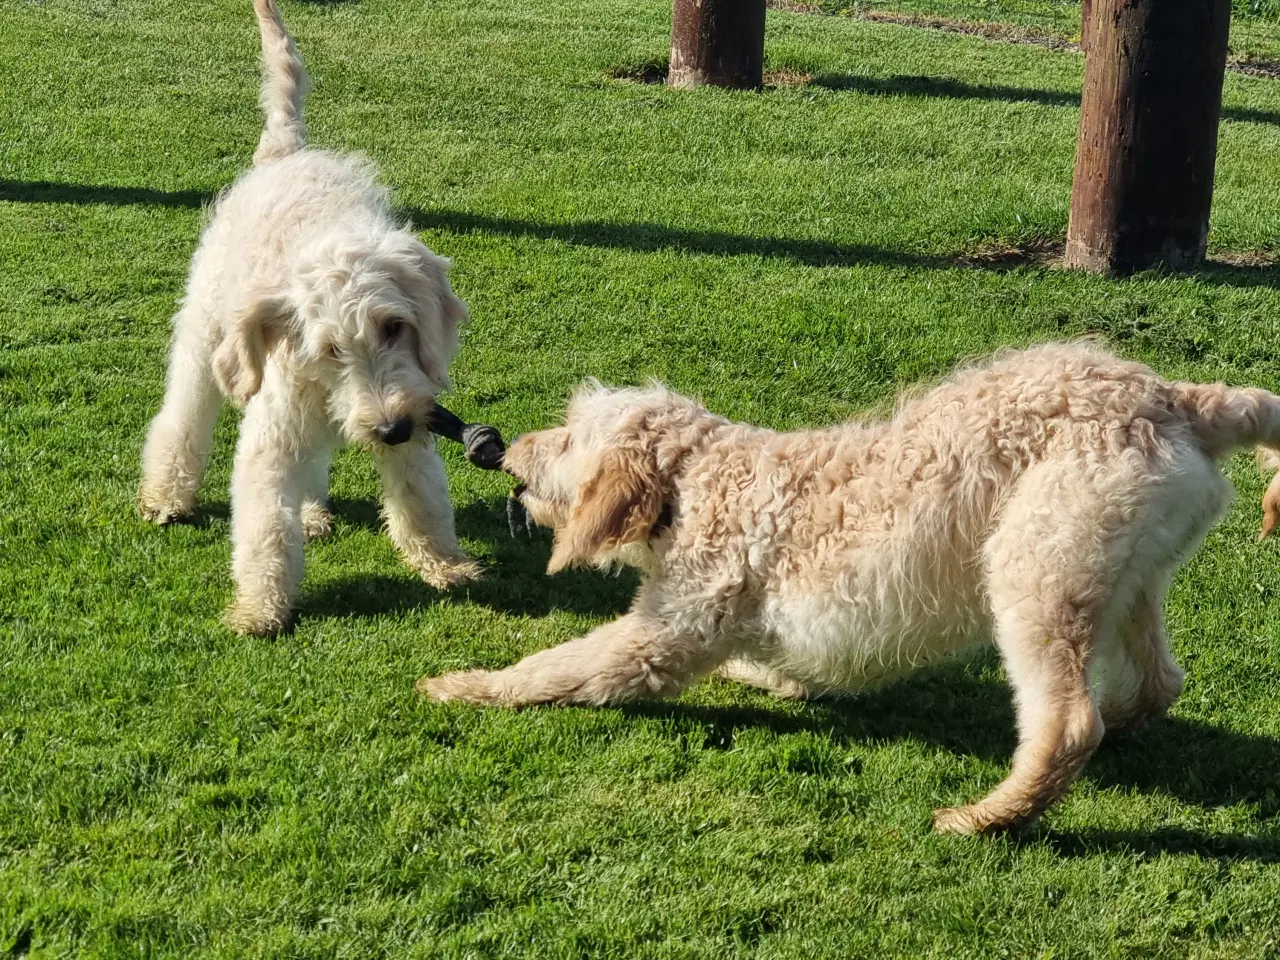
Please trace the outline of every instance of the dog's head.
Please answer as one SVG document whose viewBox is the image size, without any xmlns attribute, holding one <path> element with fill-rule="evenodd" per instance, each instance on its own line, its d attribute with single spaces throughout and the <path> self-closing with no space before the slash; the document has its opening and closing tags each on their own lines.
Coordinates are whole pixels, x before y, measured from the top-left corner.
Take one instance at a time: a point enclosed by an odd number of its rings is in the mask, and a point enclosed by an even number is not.
<svg viewBox="0 0 1280 960">
<path fill-rule="evenodd" d="M 576 562 L 606 564 L 614 560 L 636 561 L 632 545 L 644 548 L 673 496 L 677 481 L 692 452 L 715 427 L 725 423 L 694 402 L 656 385 L 645 389 L 607 389 L 590 380 L 576 393 L 567 410 L 565 425 L 518 437 L 507 450 L 502 468 L 522 482 L 515 493 L 535 524 L 555 529 L 555 544 L 548 568 L 552 574 Z"/>
<path fill-rule="evenodd" d="M 306 376 L 323 384 L 328 392 L 330 414 L 349 442 L 397 445 L 421 431 L 437 395 L 449 387 L 447 367 L 458 348 L 459 331 L 469 318 L 465 304 L 453 294 L 447 277 L 448 261 L 434 254 L 408 231 L 355 231 L 325 236 L 301 252 L 293 290 L 275 296 L 251 298 L 214 356 L 214 369 L 225 392 L 242 405 L 260 389 L 265 359 L 283 340 Z"/>
</svg>

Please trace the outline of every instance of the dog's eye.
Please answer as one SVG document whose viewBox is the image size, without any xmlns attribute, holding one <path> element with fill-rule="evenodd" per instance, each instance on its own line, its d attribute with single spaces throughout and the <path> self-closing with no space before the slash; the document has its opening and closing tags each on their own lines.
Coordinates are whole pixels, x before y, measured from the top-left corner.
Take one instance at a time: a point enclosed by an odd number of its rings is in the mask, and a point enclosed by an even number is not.
<svg viewBox="0 0 1280 960">
<path fill-rule="evenodd" d="M 385 342 L 389 344 L 395 342 L 401 334 L 404 328 L 404 322 L 401 320 L 391 320 L 384 324 L 383 329 L 383 334 Z"/>
<path fill-rule="evenodd" d="M 325 351 L 328 357 L 335 360 L 339 360 L 343 355 L 343 349 L 335 343 L 330 342 L 326 347 Z"/>
</svg>

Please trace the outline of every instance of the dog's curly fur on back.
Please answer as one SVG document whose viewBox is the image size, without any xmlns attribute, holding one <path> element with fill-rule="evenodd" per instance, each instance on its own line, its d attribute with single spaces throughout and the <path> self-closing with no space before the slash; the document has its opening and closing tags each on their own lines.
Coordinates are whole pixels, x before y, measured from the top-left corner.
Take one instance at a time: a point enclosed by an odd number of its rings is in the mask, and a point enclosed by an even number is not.
<svg viewBox="0 0 1280 960">
<path fill-rule="evenodd" d="M 254 0 L 262 42 L 262 105 L 267 119 L 252 166 L 217 202 L 192 262 L 186 294 L 177 317 L 165 400 L 145 443 L 139 505 L 144 517 L 165 524 L 192 513 L 223 396 L 244 409 L 232 481 L 233 571 L 238 590 L 227 619 L 240 632 L 272 632 L 287 624 L 301 578 L 303 539 L 328 532 L 327 477 L 331 452 L 338 442 L 355 442 L 371 449 L 383 477 L 386 527 L 407 562 L 431 584 L 443 587 L 477 574 L 456 540 L 444 469 L 424 424 L 438 394 L 449 386 L 447 369 L 468 313 L 447 282 L 448 262 L 434 254 L 397 220 L 369 162 L 306 147 L 302 111 L 308 77 L 273 0 Z"/>
<path fill-rule="evenodd" d="M 1107 729 L 1129 727 L 1166 710 L 1182 689 L 1183 673 L 1171 657 L 1160 608 L 1171 578 L 1227 507 L 1231 490 L 1214 461 L 1242 444 L 1280 445 L 1280 398 L 1262 390 L 1170 382 L 1093 344 L 1069 344 L 1012 353 L 959 373 L 926 394 L 903 404 L 890 420 L 787 433 L 734 424 L 663 388 L 607 390 L 590 383 L 571 402 L 565 426 L 526 435 L 511 446 L 504 466 L 524 484 L 518 494 L 534 521 L 557 529 L 551 567 L 622 559 L 645 571 L 631 613 L 583 637 L 496 672 L 468 671 L 420 681 L 419 690 L 437 699 L 501 704 L 602 703 L 677 692 L 711 671 L 792 696 L 860 690 L 994 635 L 1013 689 L 1021 738 L 1009 777 L 981 802 L 935 813 L 938 830 L 968 833 L 1006 829 L 1034 818 L 1067 790 Z M 1274 525 L 1280 506 L 1280 478 L 1264 499 L 1266 530 Z"/>
</svg>

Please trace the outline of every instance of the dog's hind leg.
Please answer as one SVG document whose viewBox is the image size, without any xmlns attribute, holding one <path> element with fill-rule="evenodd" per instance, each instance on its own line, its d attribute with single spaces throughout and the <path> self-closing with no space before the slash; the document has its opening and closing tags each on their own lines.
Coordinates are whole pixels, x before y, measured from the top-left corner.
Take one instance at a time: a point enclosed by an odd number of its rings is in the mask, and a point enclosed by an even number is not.
<svg viewBox="0 0 1280 960">
<path fill-rule="evenodd" d="M 137 498 L 138 508 L 144 519 L 165 525 L 187 517 L 194 512 L 197 493 L 212 445 L 213 433 L 222 399 L 210 362 L 212 346 L 208 341 L 208 326 L 192 305 L 182 309 L 175 321 L 175 334 L 162 409 L 151 423 L 142 456 L 142 478 Z"/>
<path fill-rule="evenodd" d="M 1152 503 L 1145 523 L 1141 549 L 1134 551 L 1128 574 L 1140 578 L 1129 610 L 1111 643 L 1099 647 L 1094 664 L 1094 684 L 1101 714 L 1109 732 L 1127 730 L 1165 712 L 1182 692 L 1184 673 L 1172 656 L 1161 609 L 1169 584 L 1178 567 L 1192 554 L 1227 508 L 1233 493 L 1217 464 L 1197 447 L 1183 446 L 1174 448 L 1176 468 Z"/>
<path fill-rule="evenodd" d="M 1007 504 L 999 526 L 986 546 L 987 578 L 997 643 L 1014 696 L 1019 736 L 1009 776 L 982 800 L 971 805 L 935 811 L 934 824 L 938 831 L 967 834 L 1002 831 L 1032 821 L 1067 791 L 1103 737 L 1104 725 L 1090 686 L 1090 663 L 1100 636 L 1117 626 L 1106 621 L 1114 607 L 1115 589 L 1138 532 L 1127 518 L 1142 487 L 1140 470 L 1127 475 L 1120 464 L 1105 474 L 1083 461 L 1045 463 L 1023 477 L 1019 491 Z"/>
<path fill-rule="evenodd" d="M 1009 776 L 981 801 L 967 806 L 937 810 L 934 817 L 935 828 L 941 832 L 968 834 L 1002 831 L 1032 821 L 1066 792 L 1102 739 L 1104 729 L 1100 714 L 1089 693 L 1087 651 L 1092 624 L 1090 616 L 1068 606 L 1030 611 L 1007 610 L 1000 616 L 997 629 L 1008 676 L 1014 690 L 1020 736 Z"/>
<path fill-rule="evenodd" d="M 466 555 L 457 539 L 444 464 L 431 439 L 385 448 L 376 452 L 376 460 L 382 477 L 384 497 L 384 517 L 387 531 L 407 564 L 432 586 L 443 589 L 477 578 L 482 572 L 480 566 Z"/>
<path fill-rule="evenodd" d="M 1120 630 L 1113 649 L 1095 665 L 1095 682 L 1101 715 L 1109 733 L 1132 730 L 1150 718 L 1163 714 L 1179 696 L 1183 686 L 1184 672 L 1172 657 L 1161 611 L 1161 600 L 1164 592 L 1162 583 L 1159 589 L 1152 588 L 1142 591 L 1136 599 L 1132 612 Z"/>
<path fill-rule="evenodd" d="M 460 700 L 474 703 L 513 706 L 548 703 L 598 705 L 642 698 L 674 695 L 715 667 L 727 653 L 700 639 L 677 634 L 643 613 L 632 612 L 591 632 L 585 636 L 532 655 L 501 671 L 464 671 L 419 680 L 416 690 L 436 700 Z"/>
</svg>

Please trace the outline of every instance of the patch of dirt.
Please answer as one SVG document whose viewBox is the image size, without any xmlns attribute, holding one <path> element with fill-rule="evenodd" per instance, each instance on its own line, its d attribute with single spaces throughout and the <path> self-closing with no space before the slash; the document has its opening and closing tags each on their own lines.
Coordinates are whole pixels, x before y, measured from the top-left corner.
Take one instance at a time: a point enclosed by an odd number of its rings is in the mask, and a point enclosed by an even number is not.
<svg viewBox="0 0 1280 960">
<path fill-rule="evenodd" d="M 655 62 L 648 62 L 642 64 L 618 67 L 608 71 L 606 75 L 611 79 L 627 82 L 651 85 L 664 85 L 668 78 L 668 67 L 665 63 Z M 814 78 L 811 74 L 787 68 L 764 71 L 763 80 L 763 90 L 768 90 L 796 86 L 804 86 L 813 82 Z"/>
<path fill-rule="evenodd" d="M 1039 46 L 1051 49 L 1072 52 L 1080 52 L 1080 44 L 1063 35 L 1032 28 L 999 23 L 983 22 L 872 9 L 855 12 L 855 17 L 866 21 L 916 27 L 960 34 L 979 36 L 999 42 Z"/>
<path fill-rule="evenodd" d="M 1065 243 L 1059 238 L 1033 237 L 1016 244 L 1000 241 L 983 241 L 956 256 L 957 265 L 992 269 L 1011 269 L 1023 265 L 1054 266 L 1059 264 L 1064 253 Z"/>
<path fill-rule="evenodd" d="M 1080 53 L 1082 49 L 1078 40 L 1061 34 L 1036 28 L 992 22 L 977 21 L 876 9 L 855 8 L 847 14 L 852 18 L 872 22 L 893 24 L 981 37 L 997 42 L 1038 46 L 1059 51 Z M 1229 58 L 1225 68 L 1229 71 L 1269 79 L 1280 79 L 1280 60 L 1245 54 Z M 769 9 L 804 14 L 831 15 L 818 5 L 798 0 L 766 0 Z"/>
<path fill-rule="evenodd" d="M 828 12 L 816 4 L 801 2 L 799 0 L 766 0 L 766 4 L 769 9 L 779 10 L 787 12 L 824 15 Z"/>
<path fill-rule="evenodd" d="M 1229 58 L 1227 65 L 1228 70 L 1251 76 L 1273 79 L 1280 79 L 1280 61 L 1245 54 Z"/>
<path fill-rule="evenodd" d="M 1062 267 L 1066 244 L 1062 237 L 1033 237 L 1014 243 L 998 240 L 981 241 L 969 248 L 954 255 L 953 262 L 959 266 L 992 270 L 1010 270 L 1024 266 L 1055 268 Z M 1280 251 L 1262 249 L 1213 251 L 1207 256 L 1202 268 L 1207 270 L 1224 269 L 1266 271 L 1280 267 Z M 1194 275 L 1200 268 L 1176 272 Z"/>
<path fill-rule="evenodd" d="M 607 76 L 612 79 L 630 82 L 654 85 L 661 85 L 666 83 L 668 74 L 668 65 L 664 63 L 652 62 L 647 62 L 642 64 L 618 67 L 608 71 Z"/>
<path fill-rule="evenodd" d="M 775 89 L 780 87 L 803 86 L 811 84 L 815 79 L 813 75 L 801 71 L 785 68 L 765 71 L 763 78 L 764 89 Z"/>
<path fill-rule="evenodd" d="M 1258 269 L 1272 268 L 1280 263 L 1280 254 L 1274 251 L 1266 250 L 1246 250 L 1242 251 L 1215 251 L 1207 257 L 1206 266 L 1223 266 L 1235 268 Z"/>
</svg>

